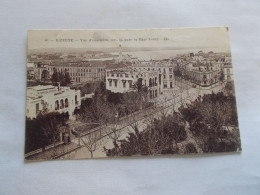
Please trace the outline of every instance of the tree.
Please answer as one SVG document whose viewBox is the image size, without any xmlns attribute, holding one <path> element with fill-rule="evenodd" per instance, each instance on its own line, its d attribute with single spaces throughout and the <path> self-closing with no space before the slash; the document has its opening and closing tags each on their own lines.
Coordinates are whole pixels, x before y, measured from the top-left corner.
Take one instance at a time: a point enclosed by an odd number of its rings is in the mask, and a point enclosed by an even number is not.
<svg viewBox="0 0 260 195">
<path fill-rule="evenodd" d="M 65 125 L 65 121 L 67 117 L 63 114 L 50 113 L 46 114 L 40 114 L 37 116 L 38 124 L 39 122 L 39 127 L 41 131 L 43 134 L 43 145 L 43 149 L 45 149 L 45 145 L 47 144 L 54 143 L 54 144 L 58 141 L 60 140 L 60 133 L 59 129 L 60 127 Z"/>
<path fill-rule="evenodd" d="M 82 141 L 84 145 L 90 153 L 91 157 L 92 159 L 93 157 L 93 152 L 97 150 L 99 147 L 100 146 L 98 133 L 96 132 L 91 132 L 84 136 L 80 137 L 80 138 Z"/>
<path fill-rule="evenodd" d="M 98 122 L 99 126 L 100 137 L 102 133 L 102 131 L 101 133 L 102 129 L 102 125 L 105 124 L 106 118 L 107 108 L 108 110 L 107 102 L 105 101 L 104 100 L 102 96 L 100 95 L 102 94 L 96 94 L 94 98 L 93 97 L 92 110 L 93 111 L 92 114 L 97 122 Z"/>
<path fill-rule="evenodd" d="M 240 146 L 240 141 L 239 137 L 236 133 L 236 130 L 231 130 L 232 125 L 233 126 L 237 127 L 237 115 L 236 111 L 235 100 L 233 96 L 225 96 L 221 91 L 221 93 L 205 95 L 201 98 L 199 98 L 195 101 L 190 104 L 185 108 L 183 107 L 180 108 L 180 112 L 184 120 L 188 122 L 190 130 L 197 141 L 199 141 L 200 148 L 202 148 L 203 152 L 213 152 L 236 151 Z"/>
<path fill-rule="evenodd" d="M 219 78 L 219 81 L 221 82 L 221 86 L 224 82 L 225 76 L 224 77 L 224 72 L 225 71 L 221 70 Z M 222 85 L 222 87 L 223 87 L 223 86 Z"/>
<path fill-rule="evenodd" d="M 54 85 L 57 85 L 57 82 L 60 82 L 59 73 L 56 69 L 55 67 L 54 70 L 54 71 L 51 77 L 51 80 Z"/>
<path fill-rule="evenodd" d="M 227 82 L 224 88 L 224 92 L 228 95 L 234 95 L 234 83 L 232 82 Z"/>
<path fill-rule="evenodd" d="M 182 73 L 178 64 L 177 68 L 172 72 L 174 72 L 174 76 L 177 77 L 182 77 Z"/>
<path fill-rule="evenodd" d="M 64 84 L 65 86 L 71 83 L 71 79 L 68 71 L 66 71 L 64 75 Z"/>
<path fill-rule="evenodd" d="M 41 79 L 45 84 L 46 82 L 47 81 L 49 76 L 49 72 L 47 70 L 43 70 L 41 75 Z"/>
<path fill-rule="evenodd" d="M 114 146 L 114 150 L 113 151 L 114 155 L 118 154 L 119 150 L 119 146 L 118 142 L 120 142 L 119 139 L 121 135 L 122 134 L 121 129 L 118 129 L 119 125 L 118 124 L 118 118 L 116 114 L 117 113 L 111 113 L 110 121 L 109 123 L 108 130 L 107 134 L 108 136 L 112 141 Z M 105 148 L 107 147 L 104 147 L 104 151 L 109 151 Z"/>
<path fill-rule="evenodd" d="M 107 156 L 120 156 L 143 155 L 149 155 L 164 154 L 168 154 L 177 153 L 177 149 L 173 147 L 173 142 L 178 142 L 182 141 L 186 138 L 186 134 L 183 125 L 177 123 L 172 116 L 168 116 L 164 123 L 165 124 L 164 128 L 161 128 L 161 120 L 153 119 L 151 117 L 152 123 L 147 125 L 147 126 L 142 132 L 137 129 L 133 132 L 129 132 L 129 134 L 127 138 L 119 141 L 120 145 L 119 144 L 113 148 L 106 150 Z"/>
<path fill-rule="evenodd" d="M 99 86 L 100 84 L 100 82 L 92 82 L 94 83 L 89 83 L 82 85 L 84 86 L 71 87 L 73 88 L 81 91 L 81 95 L 84 96 L 85 94 L 89 94 L 94 93 Z"/>
<path fill-rule="evenodd" d="M 139 95 L 141 96 L 141 100 L 144 102 L 147 102 L 148 101 L 147 97 L 148 99 L 148 92 L 149 90 L 147 86 L 143 84 L 143 80 L 142 78 L 138 78 L 137 82 L 136 82 L 133 84 L 134 88 Z"/>
<path fill-rule="evenodd" d="M 142 122 L 140 119 L 140 115 L 142 111 L 143 107 L 142 95 L 140 93 L 134 92 L 128 92 L 124 94 L 124 98 L 123 101 L 125 105 L 126 109 L 126 113 L 128 116 L 129 123 L 133 130 L 137 130 L 142 123 Z M 139 114 L 136 112 L 140 110 Z"/>
<path fill-rule="evenodd" d="M 61 72 L 59 72 L 55 69 L 54 68 L 54 72 L 52 76 L 51 75 L 51 80 L 53 84 L 53 85 L 57 85 L 59 82 L 61 85 L 62 86 L 67 86 L 69 83 L 70 85 L 71 79 L 68 72 L 66 71 L 65 73 Z"/>
<path fill-rule="evenodd" d="M 54 112 L 53 112 L 45 114 L 46 113 L 40 113 L 36 118 L 32 119 L 26 118 L 26 138 L 25 151 L 26 153 L 37 149 L 41 148 L 45 151 L 45 146 L 55 143 L 60 140 L 60 127 L 65 126 L 69 116 L 68 114 L 62 113 L 62 114 Z"/>
</svg>

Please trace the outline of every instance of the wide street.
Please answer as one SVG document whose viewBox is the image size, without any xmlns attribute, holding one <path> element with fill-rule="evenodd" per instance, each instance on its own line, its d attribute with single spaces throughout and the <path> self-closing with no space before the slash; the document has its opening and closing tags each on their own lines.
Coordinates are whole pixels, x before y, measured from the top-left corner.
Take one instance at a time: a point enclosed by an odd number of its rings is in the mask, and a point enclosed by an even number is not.
<svg viewBox="0 0 260 195">
<path fill-rule="evenodd" d="M 101 158 L 106 157 L 104 146 L 107 149 L 113 148 L 113 143 L 111 138 L 106 134 L 112 133 L 111 128 L 117 129 L 117 134 L 119 137 L 119 139 L 124 139 L 128 137 L 129 132 L 133 131 L 133 125 L 137 125 L 140 131 L 144 130 L 149 123 L 151 118 L 160 118 L 164 114 L 171 114 L 175 111 L 183 104 L 189 103 L 193 101 L 200 95 L 209 94 L 213 92 L 216 93 L 222 90 L 222 85 L 217 85 L 212 88 L 208 89 L 193 88 L 190 86 L 186 87 L 186 89 L 181 91 L 180 88 L 177 87 L 164 93 L 154 100 L 155 106 L 137 112 L 129 115 L 120 119 L 116 124 L 105 125 L 101 127 L 96 128 L 90 132 L 94 133 L 99 134 L 100 129 L 102 133 L 99 140 L 96 145 L 96 149 L 93 153 L 93 158 Z M 61 157 L 63 159 L 70 159 L 91 158 L 91 154 L 84 143 L 88 142 L 88 133 L 87 135 L 72 139 L 73 144 L 80 144 L 80 149 L 76 150 Z"/>
</svg>

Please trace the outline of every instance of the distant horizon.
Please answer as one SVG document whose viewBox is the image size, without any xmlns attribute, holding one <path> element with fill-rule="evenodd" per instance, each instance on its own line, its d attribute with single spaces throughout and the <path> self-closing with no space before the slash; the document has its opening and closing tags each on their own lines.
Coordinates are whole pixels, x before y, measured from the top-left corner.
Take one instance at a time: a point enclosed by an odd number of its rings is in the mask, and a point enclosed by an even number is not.
<svg viewBox="0 0 260 195">
<path fill-rule="evenodd" d="M 215 53 L 230 53 L 231 51 L 226 49 L 216 48 L 205 47 L 203 48 L 191 48 L 184 48 L 164 47 L 159 48 L 149 47 L 144 48 L 129 47 L 125 47 L 121 49 L 123 53 L 130 52 L 149 52 L 147 51 L 154 52 L 172 51 L 179 52 L 177 51 L 184 53 L 197 53 L 200 51 L 204 52 L 202 53 L 207 53 L 211 51 Z M 117 47 L 113 47 L 109 48 L 52 48 L 32 49 L 28 49 L 28 55 L 32 53 L 78 53 L 91 52 L 110 53 L 118 53 L 119 51 Z"/>
<path fill-rule="evenodd" d="M 148 60 L 150 59 L 157 60 L 175 57 L 178 55 L 186 54 L 191 53 L 198 53 L 199 51 L 203 51 L 203 53 L 207 53 L 211 51 L 215 53 L 230 53 L 232 52 L 226 50 L 226 51 L 214 48 L 195 48 L 185 49 L 187 48 L 178 49 L 170 48 L 167 47 L 163 48 L 145 48 L 145 50 L 135 50 L 135 48 L 122 48 L 122 53 L 125 54 L 129 54 L 141 60 Z M 28 55 L 31 55 L 33 53 L 38 53 L 36 54 L 45 53 L 56 53 L 54 52 L 61 53 L 69 53 L 73 54 L 78 53 L 92 52 L 96 52 L 114 54 L 114 55 L 119 52 L 119 51 L 114 48 L 114 50 L 110 51 L 106 50 L 109 48 L 102 49 L 98 49 L 92 50 L 84 48 L 54 48 L 45 48 L 43 49 L 37 49 L 37 51 L 33 50 L 28 52 Z M 52 51 L 55 50 L 57 51 Z"/>
</svg>

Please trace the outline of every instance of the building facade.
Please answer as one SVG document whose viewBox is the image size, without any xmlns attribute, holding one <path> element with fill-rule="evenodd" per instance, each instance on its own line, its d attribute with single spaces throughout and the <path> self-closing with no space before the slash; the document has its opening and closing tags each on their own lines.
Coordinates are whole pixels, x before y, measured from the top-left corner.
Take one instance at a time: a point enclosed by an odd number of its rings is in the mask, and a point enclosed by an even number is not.
<svg viewBox="0 0 260 195">
<path fill-rule="evenodd" d="M 233 73 L 233 71 L 231 59 L 232 58 L 228 57 L 226 58 L 225 59 L 225 60 L 223 64 L 223 65 L 224 81 L 229 82 L 234 80 Z"/>
<path fill-rule="evenodd" d="M 137 86 L 139 81 L 142 86 L 146 86 L 148 90 L 149 96 L 150 100 L 151 99 L 158 96 L 159 95 L 160 87 L 158 83 L 159 79 L 159 73 L 156 71 L 140 71 L 136 69 L 127 68 L 125 69 L 121 69 L 107 70 L 106 75 L 106 89 L 107 89 L 115 93 L 123 93 L 133 91 L 137 91 L 138 86 Z"/>
<path fill-rule="evenodd" d="M 196 64 L 190 63 L 187 67 L 186 72 L 185 70 L 184 74 L 187 80 L 191 81 L 193 83 L 202 87 L 208 87 L 213 85 L 219 82 L 219 80 L 221 72 L 221 68 L 220 64 L 216 63 L 194 63 Z"/>
<path fill-rule="evenodd" d="M 178 57 L 177 62 L 178 65 L 176 67 L 181 73 L 182 77 L 195 85 L 201 87 L 211 87 L 216 84 L 217 84 L 221 81 L 233 80 L 233 75 L 232 70 L 231 59 L 228 53 L 218 53 L 210 52 L 206 53 L 200 52 L 196 54 L 190 54 L 190 56 L 185 56 L 183 55 Z"/>
<path fill-rule="evenodd" d="M 82 62 L 80 63 L 76 62 L 78 63 L 73 63 L 62 65 L 49 65 L 47 68 L 47 70 L 51 76 L 55 71 L 66 73 L 64 72 L 68 72 L 72 82 L 75 83 L 93 82 L 98 81 L 105 81 L 105 65 L 100 64 L 102 63 Z"/>
<path fill-rule="evenodd" d="M 27 62 L 27 78 L 28 80 L 32 80 L 41 81 L 50 79 L 50 75 L 49 75 L 47 70 L 48 64 L 38 63 L 31 62 Z"/>
<path fill-rule="evenodd" d="M 86 82 L 105 81 L 105 63 L 101 61 L 95 62 L 82 61 L 68 62 L 64 62 L 57 61 L 53 62 L 43 62 L 45 63 L 39 62 L 28 62 L 27 65 L 27 77 L 31 80 L 43 81 L 45 82 L 51 79 L 51 75 L 52 76 L 54 72 L 69 73 L 70 78 L 72 83 L 82 83 Z"/>
<path fill-rule="evenodd" d="M 29 118 L 36 118 L 39 113 L 42 112 L 46 113 L 47 112 L 55 112 L 64 113 L 68 112 L 69 115 L 72 116 L 74 111 L 76 108 L 80 108 L 81 102 L 81 95 L 80 90 L 73 90 L 68 87 L 64 87 L 48 85 L 47 86 L 37 85 L 39 86 L 32 87 L 28 87 L 27 90 L 26 102 L 27 104 L 26 116 Z"/>
<path fill-rule="evenodd" d="M 149 72 L 154 71 L 158 72 L 158 82 L 160 93 L 164 91 L 170 90 L 170 89 L 174 88 L 174 66 L 173 62 L 169 60 L 165 61 L 158 61 L 152 60 L 150 61 L 140 61 L 132 65 L 134 69 L 135 69 L 139 71 L 144 71 Z"/>
</svg>

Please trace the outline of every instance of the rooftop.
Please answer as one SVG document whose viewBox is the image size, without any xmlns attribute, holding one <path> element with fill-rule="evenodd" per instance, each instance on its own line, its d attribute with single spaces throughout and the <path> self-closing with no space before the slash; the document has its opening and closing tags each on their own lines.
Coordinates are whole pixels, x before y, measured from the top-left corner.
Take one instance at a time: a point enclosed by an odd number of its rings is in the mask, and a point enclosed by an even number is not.
<svg viewBox="0 0 260 195">
<path fill-rule="evenodd" d="M 42 91 L 46 90 L 55 89 L 55 87 L 51 85 L 44 85 L 46 86 L 42 85 L 37 85 L 39 86 L 29 87 L 26 89 L 30 89 L 38 91 Z"/>
</svg>

